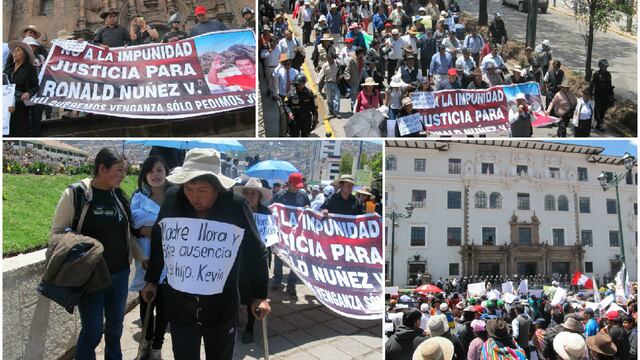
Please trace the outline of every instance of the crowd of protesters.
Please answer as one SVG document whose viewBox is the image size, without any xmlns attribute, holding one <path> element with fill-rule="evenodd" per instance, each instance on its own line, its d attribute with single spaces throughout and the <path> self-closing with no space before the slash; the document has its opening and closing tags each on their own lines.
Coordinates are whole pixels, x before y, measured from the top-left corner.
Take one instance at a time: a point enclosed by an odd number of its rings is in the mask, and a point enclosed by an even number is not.
<svg viewBox="0 0 640 360">
<path fill-rule="evenodd" d="M 559 117 L 557 136 L 565 138 L 570 122 L 574 128 L 574 136 L 589 136 L 592 128 L 603 130 L 605 113 L 615 100 L 607 59 L 601 59 L 590 83 L 582 88 L 580 95 L 570 93 L 568 77 L 564 76 L 560 61 L 553 59 L 552 43 L 546 39 L 535 48 L 527 47 L 519 64 L 508 64 L 501 54 L 509 36 L 500 13 L 496 12 L 486 32 L 482 32 L 476 27 L 459 24 L 461 11 L 455 0 L 445 4 L 443 0 L 407 0 L 395 2 L 388 0 L 260 0 L 259 15 L 261 36 L 259 41 L 260 61 L 266 84 L 266 94 L 285 102 L 288 95 L 295 95 L 296 76 L 303 71 L 307 48 L 312 54 L 307 64 L 327 107 L 329 118 L 337 118 L 373 108 L 378 109 L 390 120 L 414 111 L 410 108 L 411 92 L 453 89 L 485 89 L 497 85 L 535 82 L 539 84 L 547 115 Z M 508 119 L 515 129 L 514 137 L 528 137 L 532 135 L 533 114 L 526 104 L 515 102 Z M 350 106 L 346 109 L 340 103 L 341 98 L 350 98 Z M 294 35 L 296 26 L 301 31 L 302 39 Z M 306 108 L 303 115 L 306 128 L 308 113 Z M 289 120 L 295 123 L 297 114 L 293 114 Z M 394 136 L 381 130 L 383 136 Z"/>
<path fill-rule="evenodd" d="M 232 359 L 236 335 L 245 343 L 253 342 L 253 325 L 271 311 L 267 298 L 269 285 L 268 270 L 272 262 L 271 249 L 266 247 L 257 232 L 253 213 L 271 214 L 267 206 L 273 203 L 312 208 L 326 216 L 330 214 L 357 215 L 382 211 L 379 191 L 363 187 L 354 192 L 354 176 L 346 174 L 322 187 L 308 184 L 301 173 L 292 173 L 284 184 L 240 174 L 234 179 L 222 173 L 222 163 L 226 162 L 230 172 L 234 162 L 222 158 L 218 152 L 210 149 L 191 149 L 180 158 L 155 150 L 141 165 L 136 189 L 130 198 L 120 187 L 129 166 L 124 154 L 113 148 L 102 148 L 95 157 L 93 175 L 69 186 L 59 200 L 52 222 L 47 253 L 47 267 L 38 291 L 71 311 L 78 305 L 82 326 L 75 350 L 77 359 L 95 358 L 95 351 L 104 333 L 106 358 L 122 358 L 121 339 L 128 291 L 138 292 L 141 298 L 140 313 L 142 328 L 138 358 L 160 359 L 166 330 L 170 326 L 174 359 L 199 359 L 202 338 L 207 358 Z M 222 292 L 216 295 L 200 295 L 178 290 L 168 283 L 160 225 L 161 219 L 174 217 L 203 219 L 232 224 L 244 230 L 239 255 L 234 261 Z M 274 275 L 271 289 L 282 290 L 283 262 L 277 255 L 273 261 Z M 242 334 L 235 331 L 239 320 L 239 303 L 247 306 L 248 321 Z M 295 286 L 298 279 L 292 272 L 288 277 L 286 290 L 290 296 L 297 297 Z M 130 265 L 134 259 L 136 264 L 134 280 L 129 280 Z M 246 158 L 250 163 L 260 159 L 256 156 Z"/>
<path fill-rule="evenodd" d="M 20 40 L 10 41 L 3 54 L 4 71 L 3 84 L 15 84 L 15 99 L 9 110 L 11 114 L 9 136 L 19 136 L 24 137 L 41 135 L 41 120 L 50 119 L 54 116 L 52 107 L 39 104 L 27 104 L 25 103 L 39 91 L 38 75 L 48 56 L 51 44 L 42 38 L 42 32 L 34 25 L 27 25 L 19 31 Z M 113 8 L 102 11 L 99 16 L 105 23 L 97 28 L 89 39 L 84 39 L 65 29 L 58 31 L 56 40 L 86 40 L 105 49 L 126 46 L 173 42 L 208 33 L 227 30 L 227 26 L 217 19 L 210 16 L 205 6 L 195 6 L 193 15 L 197 18 L 195 25 L 188 29 L 183 15 L 175 13 L 170 16 L 167 22 L 169 29 L 166 33 L 160 34 L 157 29 L 147 23 L 144 15 L 135 15 L 126 28 L 117 22 L 120 10 Z M 255 19 L 254 10 L 248 6 L 240 10 L 243 18 L 241 27 L 255 30 Z M 251 58 L 251 67 L 236 66 L 245 76 L 245 71 L 254 78 L 253 84 L 255 84 L 255 67 Z M 57 115 L 63 118 L 81 116 L 80 112 L 61 109 Z"/>
<path fill-rule="evenodd" d="M 635 284 L 626 297 L 617 295 L 614 283 L 598 290 L 598 297 L 593 291 L 559 283 L 566 278 L 557 276 L 551 278 L 538 275 L 524 278 L 532 280 L 541 290 L 545 284 L 546 291 L 537 296 L 532 292 L 514 291 L 507 296 L 491 296 L 491 290 L 500 289 L 502 281 L 519 280 L 502 276 L 474 276 L 444 281 L 440 279 L 430 288 L 418 288 L 403 291 L 388 298 L 385 316 L 385 359 L 442 360 L 536 359 L 547 360 L 611 359 L 622 360 L 637 358 L 637 291 Z M 468 293 L 467 284 L 483 282 L 487 290 L 481 295 Z M 561 287 L 569 289 L 562 301 L 551 303 Z M 613 295 L 616 299 L 611 304 L 599 306 L 597 301 Z"/>
</svg>

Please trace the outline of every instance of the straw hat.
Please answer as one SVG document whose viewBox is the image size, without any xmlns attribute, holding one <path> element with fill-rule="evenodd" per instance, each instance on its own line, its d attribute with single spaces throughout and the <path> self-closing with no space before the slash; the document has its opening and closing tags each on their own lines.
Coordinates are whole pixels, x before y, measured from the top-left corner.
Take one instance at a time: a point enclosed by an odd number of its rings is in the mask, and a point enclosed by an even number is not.
<svg viewBox="0 0 640 360">
<path fill-rule="evenodd" d="M 414 35 L 418 33 L 418 32 L 415 26 L 412 26 L 408 31 L 408 33 Z"/>
<path fill-rule="evenodd" d="M 568 76 L 564 76 L 562 81 L 560 85 L 560 87 L 564 87 L 568 88 L 570 87 L 569 80 Z"/>
<path fill-rule="evenodd" d="M 396 74 L 391 78 L 391 82 L 389 84 L 390 87 L 400 87 L 404 85 L 405 85 L 400 76 Z"/>
<path fill-rule="evenodd" d="M 261 181 L 257 178 L 251 177 L 244 186 L 237 186 L 233 188 L 234 192 L 242 194 L 245 189 L 251 189 L 256 190 L 262 194 L 262 200 L 269 201 L 272 197 L 272 192 L 268 189 L 263 187 Z"/>
<path fill-rule="evenodd" d="M 26 44 L 32 46 L 39 46 L 40 44 L 37 40 L 32 37 L 26 36 L 28 37 L 24 37 L 22 41 Z"/>
<path fill-rule="evenodd" d="M 412 101 L 410 97 L 406 97 L 402 99 L 402 107 L 409 105 L 412 105 Z"/>
<path fill-rule="evenodd" d="M 332 41 L 335 39 L 329 34 L 323 34 L 322 39 L 321 37 L 321 41 Z"/>
<path fill-rule="evenodd" d="M 438 314 L 440 315 L 435 315 L 429 318 L 427 325 L 428 328 L 432 337 L 437 337 L 441 336 L 446 333 L 449 329 L 447 318 L 445 314 Z"/>
<path fill-rule="evenodd" d="M 111 8 L 100 13 L 100 18 L 104 20 L 105 19 L 107 18 L 109 14 L 115 14 L 116 16 L 119 15 L 120 11 L 118 9 L 112 8 Z"/>
<path fill-rule="evenodd" d="M 451 360 L 454 353 L 454 347 L 451 341 L 443 337 L 433 337 L 422 342 L 413 353 L 412 360 Z"/>
<path fill-rule="evenodd" d="M 377 83 L 376 83 L 372 77 L 367 77 L 362 85 L 363 86 L 375 86 L 379 84 Z"/>
<path fill-rule="evenodd" d="M 20 34 L 24 37 L 27 30 L 32 30 L 35 34 L 35 38 L 38 39 L 40 38 L 42 34 L 41 33 L 37 28 L 35 25 L 29 25 L 24 27 L 23 27 L 20 32 Z"/>
<path fill-rule="evenodd" d="M 8 48 L 12 54 L 16 47 L 20 47 L 24 51 L 28 58 L 30 64 L 33 64 L 35 60 L 35 56 L 33 51 L 29 45 L 20 40 L 13 40 L 8 43 Z"/>
<path fill-rule="evenodd" d="M 225 189 L 229 189 L 235 184 L 234 180 L 221 174 L 220 152 L 211 149 L 190 149 L 187 153 L 182 167 L 176 167 L 168 177 L 167 175 L 167 181 L 177 184 L 183 184 L 196 178 L 201 176 L 208 175 L 212 176 L 218 180 Z"/>
<path fill-rule="evenodd" d="M 586 344 L 584 338 L 579 334 L 567 332 L 562 332 L 557 334 L 553 342 L 553 347 L 559 358 L 566 360 L 579 360 L 583 359 L 586 348 Z"/>
<path fill-rule="evenodd" d="M 367 187 L 363 187 L 355 192 L 358 194 L 367 196 L 371 198 L 375 198 L 375 196 L 374 195 L 370 193 L 370 189 Z"/>
<path fill-rule="evenodd" d="M 73 34 L 68 32 L 66 29 L 65 29 L 58 31 L 58 35 L 57 38 L 63 40 L 69 40 L 74 38 Z"/>
</svg>

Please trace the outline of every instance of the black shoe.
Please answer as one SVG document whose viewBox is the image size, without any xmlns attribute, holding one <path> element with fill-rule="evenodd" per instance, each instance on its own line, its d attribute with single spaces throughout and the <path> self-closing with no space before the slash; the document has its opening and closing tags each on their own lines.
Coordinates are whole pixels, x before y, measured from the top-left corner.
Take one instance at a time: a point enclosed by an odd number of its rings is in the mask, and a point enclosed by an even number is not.
<svg viewBox="0 0 640 360">
<path fill-rule="evenodd" d="M 271 287 L 272 290 L 277 290 L 275 291 L 281 290 L 283 289 L 283 285 L 279 282 L 274 282 Z"/>
<path fill-rule="evenodd" d="M 253 334 L 247 331 L 245 331 L 242 336 L 242 340 L 241 338 L 242 343 L 248 344 L 253 342 Z"/>
<path fill-rule="evenodd" d="M 295 288 L 291 289 L 287 289 L 286 292 L 291 298 L 296 298 L 297 300 L 297 293 L 295 289 Z"/>
</svg>

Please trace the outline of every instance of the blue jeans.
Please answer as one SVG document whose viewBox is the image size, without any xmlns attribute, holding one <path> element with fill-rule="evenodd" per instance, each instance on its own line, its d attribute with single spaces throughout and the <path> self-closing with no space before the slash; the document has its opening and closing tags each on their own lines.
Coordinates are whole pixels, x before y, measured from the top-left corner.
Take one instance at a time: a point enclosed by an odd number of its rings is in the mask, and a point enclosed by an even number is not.
<svg viewBox="0 0 640 360">
<path fill-rule="evenodd" d="M 390 120 L 395 120 L 400 111 L 400 109 L 394 109 L 390 108 L 389 111 L 388 115 Z"/>
<path fill-rule="evenodd" d="M 273 280 L 274 286 L 282 282 L 283 274 L 283 262 L 276 254 L 274 257 L 274 276 Z M 297 282 L 298 278 L 295 274 L 293 270 L 290 271 L 287 282 L 286 289 L 289 290 L 295 290 L 295 286 Z"/>
<path fill-rule="evenodd" d="M 105 359 L 114 360 L 121 360 L 122 356 L 120 340 L 123 330 L 123 325 L 128 289 L 128 281 L 130 270 L 128 269 L 120 272 L 111 274 L 111 285 L 106 289 L 83 298 L 78 306 L 80 314 L 82 328 L 78 337 L 75 360 L 96 359 L 95 350 L 101 340 L 104 326 L 105 342 Z"/>
<path fill-rule="evenodd" d="M 335 114 L 339 113 L 340 109 L 340 94 L 337 83 L 330 83 L 325 83 L 325 87 L 327 98 L 328 107 L 331 114 Z"/>
</svg>

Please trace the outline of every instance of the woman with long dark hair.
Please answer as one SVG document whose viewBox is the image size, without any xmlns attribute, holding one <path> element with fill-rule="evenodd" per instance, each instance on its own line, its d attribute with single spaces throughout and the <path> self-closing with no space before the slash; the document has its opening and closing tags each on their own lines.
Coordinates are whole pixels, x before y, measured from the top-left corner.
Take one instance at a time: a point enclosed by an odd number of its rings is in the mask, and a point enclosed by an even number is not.
<svg viewBox="0 0 640 360">
<path fill-rule="evenodd" d="M 126 175 L 127 162 L 123 154 L 112 148 L 102 148 L 95 157 L 93 177 L 84 179 L 66 189 L 58 203 L 51 226 L 50 235 L 61 234 L 71 231 L 98 240 L 103 246 L 103 257 L 107 265 L 111 282 L 101 290 L 89 294 L 85 294 L 78 305 L 82 327 L 77 342 L 75 359 L 95 359 L 95 349 L 100 342 L 103 332 L 105 336 L 105 357 L 109 359 L 122 359 L 120 340 L 122 336 L 128 285 L 129 268 L 133 258 L 142 262 L 141 252 L 131 239 L 130 223 L 131 213 L 126 194 L 119 188 Z"/>
<path fill-rule="evenodd" d="M 145 260 L 136 263 L 136 274 L 129 290 L 141 292 L 145 284 L 144 278 L 148 264 L 148 259 L 150 255 L 150 242 L 151 230 L 157 218 L 169 184 L 166 180 L 169 169 L 164 159 L 159 156 L 151 155 L 143 162 L 138 179 L 138 187 L 131 199 L 131 207 L 133 228 L 138 230 L 140 235 L 137 239 L 137 244 L 141 248 Z M 158 294 L 152 303 L 148 303 L 141 299 L 140 304 L 141 322 L 143 327 L 147 308 L 151 306 L 150 314 L 143 343 L 143 358 L 148 357 L 152 360 L 161 359 L 161 351 L 168 322 L 165 316 L 162 293 L 163 286 L 159 285 Z M 161 285 L 165 276 L 163 272 L 161 278 Z"/>
</svg>

